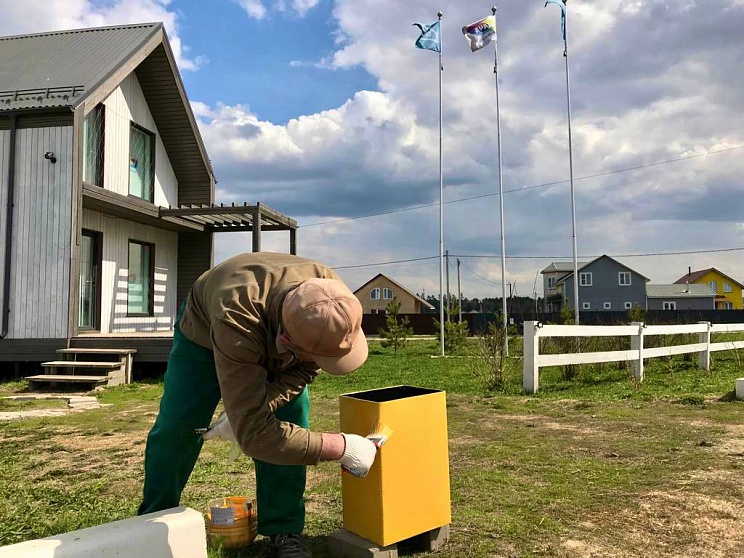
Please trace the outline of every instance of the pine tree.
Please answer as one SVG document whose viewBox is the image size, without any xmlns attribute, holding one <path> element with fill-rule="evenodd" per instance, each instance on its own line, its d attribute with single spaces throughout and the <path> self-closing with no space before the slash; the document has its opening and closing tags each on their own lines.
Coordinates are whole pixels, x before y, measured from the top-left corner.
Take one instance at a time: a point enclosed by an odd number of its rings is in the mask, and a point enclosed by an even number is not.
<svg viewBox="0 0 744 558">
<path fill-rule="evenodd" d="M 395 297 L 386 307 L 386 323 L 385 327 L 379 330 L 379 334 L 382 339 L 381 344 L 384 348 L 393 347 L 394 352 L 397 356 L 397 350 L 404 347 L 409 336 L 413 334 L 413 329 L 410 325 L 408 318 L 404 316 L 399 323 L 398 318 L 401 304 Z"/>
</svg>

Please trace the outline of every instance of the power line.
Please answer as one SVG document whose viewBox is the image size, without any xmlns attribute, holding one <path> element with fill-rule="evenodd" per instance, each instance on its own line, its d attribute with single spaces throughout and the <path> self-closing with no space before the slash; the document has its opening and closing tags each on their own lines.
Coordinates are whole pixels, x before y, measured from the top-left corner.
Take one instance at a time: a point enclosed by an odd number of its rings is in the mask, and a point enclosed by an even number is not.
<svg viewBox="0 0 744 558">
<path fill-rule="evenodd" d="M 611 255 L 611 257 L 620 258 L 661 256 L 682 255 L 701 254 L 727 252 L 743 251 L 744 247 L 735 247 L 731 248 L 711 249 L 702 250 L 680 251 L 667 252 L 645 253 L 621 254 Z M 506 259 L 545 260 L 552 260 L 569 259 L 573 256 L 526 256 L 520 255 L 508 256 L 507 254 Z M 467 258 L 480 258 L 491 259 L 500 257 L 500 255 L 473 255 L 453 254 L 454 257 Z M 582 259 L 594 259 L 601 256 L 593 255 L 582 255 Z"/>
<path fill-rule="evenodd" d="M 671 163 L 683 161 L 736 150 L 744 149 L 744 145 L 710 151 L 704 153 L 671 159 L 630 167 L 622 168 L 574 178 L 574 181 L 584 180 L 647 168 Z M 356 217 L 350 217 L 302 225 L 298 228 L 304 228 L 357 220 L 423 209 L 438 206 L 438 202 L 420 205 L 370 214 Z M 504 193 L 512 193 L 553 186 L 568 183 L 570 180 L 561 180 L 524 187 L 504 190 Z M 446 201 L 442 204 L 460 203 L 499 195 L 499 191 Z"/>
<path fill-rule="evenodd" d="M 496 285 L 501 285 L 501 281 L 494 281 L 486 278 L 482 276 L 473 270 L 471 269 L 463 263 L 460 264 L 471 273 L 482 280 Z"/>
<path fill-rule="evenodd" d="M 350 269 L 368 267 L 388 265 L 428 260 L 437 259 L 440 257 L 438 256 L 433 256 L 431 257 L 425 257 L 384 262 L 383 262 L 345 266 L 332 267 L 336 270 L 343 269 Z"/>
<path fill-rule="evenodd" d="M 614 258 L 647 257 L 717 253 L 740 251 L 744 251 L 744 247 L 736 247 L 732 248 L 727 248 L 685 251 L 662 252 L 648 253 L 622 254 L 608 255 Z M 427 257 L 406 259 L 384 262 L 332 267 L 337 270 L 344 269 L 351 269 L 380 266 L 399 264 L 438 259 L 439 255 Z M 535 256 L 516 255 L 512 256 L 504 256 L 508 259 L 537 260 L 561 260 L 570 259 L 570 256 Z M 501 255 L 480 255 L 450 254 L 450 257 L 468 258 L 477 259 L 490 259 L 499 258 Z M 462 264 L 467 269 L 475 275 L 486 281 L 493 282 L 500 285 L 500 282 L 495 282 L 480 276 L 471 269 Z M 582 255 L 581 259 L 594 259 L 601 256 Z"/>
</svg>

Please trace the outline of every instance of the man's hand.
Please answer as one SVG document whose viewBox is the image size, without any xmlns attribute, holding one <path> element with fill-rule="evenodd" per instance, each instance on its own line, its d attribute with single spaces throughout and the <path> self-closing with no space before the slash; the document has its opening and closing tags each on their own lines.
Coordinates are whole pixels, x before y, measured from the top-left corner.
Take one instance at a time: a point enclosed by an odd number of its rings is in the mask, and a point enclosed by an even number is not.
<svg viewBox="0 0 744 558">
<path fill-rule="evenodd" d="M 218 418 L 203 435 L 203 440 L 216 439 L 221 439 L 234 442 L 237 441 L 227 416 L 223 411 Z"/>
<path fill-rule="evenodd" d="M 342 434 L 345 440 L 345 447 L 344 452 L 339 461 L 344 469 L 353 475 L 359 477 L 365 477 L 368 473 L 374 462 L 377 452 L 377 446 L 370 439 L 354 434 Z"/>
</svg>

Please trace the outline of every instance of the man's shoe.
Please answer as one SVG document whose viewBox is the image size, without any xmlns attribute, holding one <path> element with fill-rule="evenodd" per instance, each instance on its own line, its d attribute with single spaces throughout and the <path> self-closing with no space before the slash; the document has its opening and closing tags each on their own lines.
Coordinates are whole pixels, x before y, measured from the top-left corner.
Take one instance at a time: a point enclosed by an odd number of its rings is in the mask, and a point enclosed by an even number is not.
<svg viewBox="0 0 744 558">
<path fill-rule="evenodd" d="M 301 534 L 280 534 L 271 536 L 271 544 L 276 558 L 311 558 L 312 554 L 303 546 L 303 539 Z"/>
</svg>

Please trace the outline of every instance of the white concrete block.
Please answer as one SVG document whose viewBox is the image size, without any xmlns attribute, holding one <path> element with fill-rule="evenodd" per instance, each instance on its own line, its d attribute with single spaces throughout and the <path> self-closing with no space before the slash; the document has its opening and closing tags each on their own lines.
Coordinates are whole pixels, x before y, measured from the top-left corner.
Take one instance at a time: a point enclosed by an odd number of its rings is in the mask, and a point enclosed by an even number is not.
<svg viewBox="0 0 744 558">
<path fill-rule="evenodd" d="M 171 509 L 41 539 L 0 547 L 0 558 L 55 558 L 122 557 L 172 558 L 206 558 L 207 554 L 205 522 L 202 514 L 190 508 L 179 507 Z"/>
<path fill-rule="evenodd" d="M 744 378 L 738 378 L 740 379 L 736 379 L 736 386 L 735 390 L 736 398 L 740 400 L 744 400 Z"/>
</svg>

